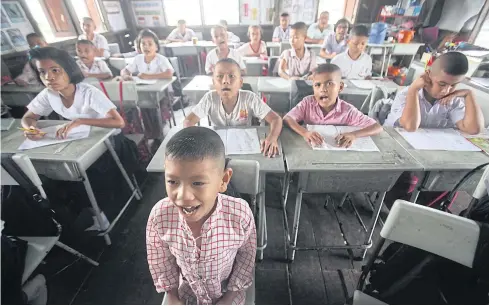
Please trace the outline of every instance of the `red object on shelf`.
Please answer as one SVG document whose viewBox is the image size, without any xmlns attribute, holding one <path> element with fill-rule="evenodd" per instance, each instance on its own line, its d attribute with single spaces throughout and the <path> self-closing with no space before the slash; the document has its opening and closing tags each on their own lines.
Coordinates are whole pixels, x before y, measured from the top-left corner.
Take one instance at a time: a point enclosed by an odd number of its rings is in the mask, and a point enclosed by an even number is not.
<svg viewBox="0 0 489 306">
<path fill-rule="evenodd" d="M 387 15 L 385 10 L 385 6 L 381 6 L 381 7 L 377 16 L 377 22 L 383 22 L 385 23 L 387 18 L 415 18 L 417 22 L 417 19 L 419 18 L 419 14 L 418 16 L 397 15 Z"/>
</svg>

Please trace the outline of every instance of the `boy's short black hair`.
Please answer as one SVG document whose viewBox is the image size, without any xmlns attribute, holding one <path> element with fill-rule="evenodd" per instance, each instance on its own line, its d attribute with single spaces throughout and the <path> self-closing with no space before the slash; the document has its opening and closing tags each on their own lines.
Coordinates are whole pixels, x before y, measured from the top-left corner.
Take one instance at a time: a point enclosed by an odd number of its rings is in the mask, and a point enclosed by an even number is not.
<svg viewBox="0 0 489 306">
<path fill-rule="evenodd" d="M 289 13 L 285 12 L 284 12 L 279 16 L 282 17 L 289 17 Z"/>
<path fill-rule="evenodd" d="M 318 65 L 318 66 L 314 72 L 315 75 L 325 73 L 337 73 L 337 71 L 340 75 L 341 77 L 341 71 L 340 67 L 334 64 L 328 63 L 324 63 L 326 64 L 322 64 Z"/>
<path fill-rule="evenodd" d="M 182 19 L 180 21 L 179 19 L 177 23 L 179 24 L 177 25 L 180 25 L 186 24 L 186 21 Z"/>
<path fill-rule="evenodd" d="M 74 58 L 67 53 L 69 52 L 52 47 L 45 47 L 41 48 L 31 49 L 28 53 L 32 63 L 36 60 L 42 60 L 49 59 L 54 61 L 62 67 L 68 75 L 71 83 L 75 85 L 83 81 L 84 76 L 80 68 L 77 64 Z"/>
<path fill-rule="evenodd" d="M 344 18 L 339 19 L 335 24 L 334 29 L 336 32 L 336 29 L 339 25 L 344 24 L 348 25 L 347 26 L 347 32 L 350 29 L 351 25 L 348 19 Z"/>
<path fill-rule="evenodd" d="M 304 32 L 305 35 L 307 35 L 307 25 L 303 22 L 297 22 L 292 25 L 291 24 L 291 29 L 298 31 Z"/>
<path fill-rule="evenodd" d="M 166 145 L 165 158 L 184 160 L 203 160 L 208 158 L 217 159 L 224 169 L 225 161 L 225 146 L 220 136 L 213 130 L 209 128 L 196 126 L 194 126 L 185 128 L 178 132 L 170 139 Z"/>
<path fill-rule="evenodd" d="M 84 39 L 80 39 L 82 40 L 78 40 L 76 43 L 76 45 L 86 45 L 95 46 L 92 41 Z"/>
<path fill-rule="evenodd" d="M 88 21 L 94 23 L 94 20 L 90 17 L 84 17 L 82 18 L 83 22 Z"/>
<path fill-rule="evenodd" d="M 141 42 L 143 38 L 151 38 L 153 39 L 155 44 L 157 47 L 157 52 L 158 54 L 160 50 L 159 39 L 155 32 L 149 29 L 144 29 L 139 32 L 139 33 L 136 40 L 137 40 L 137 46 L 136 46 L 139 53 L 142 53 L 142 51 L 140 47 Z"/>
<path fill-rule="evenodd" d="M 30 33 L 26 35 L 26 39 L 28 40 L 32 38 L 39 38 L 43 40 L 45 39 L 40 35 L 36 33 Z"/>
<path fill-rule="evenodd" d="M 364 25 L 357 25 L 355 26 L 354 26 L 351 32 L 351 36 L 368 37 L 369 37 L 369 32 L 368 28 Z"/>
<path fill-rule="evenodd" d="M 444 54 L 437 58 L 433 64 L 433 68 L 441 70 L 450 75 L 455 76 L 465 75 L 468 71 L 469 65 L 467 57 L 463 53 L 454 51 L 452 52 L 448 52 Z"/>
<path fill-rule="evenodd" d="M 231 58 L 225 58 L 218 60 L 218 61 L 215 66 L 219 65 L 220 64 L 225 63 L 234 65 L 238 68 L 239 72 L 241 72 L 241 68 L 238 62 Z"/>
</svg>

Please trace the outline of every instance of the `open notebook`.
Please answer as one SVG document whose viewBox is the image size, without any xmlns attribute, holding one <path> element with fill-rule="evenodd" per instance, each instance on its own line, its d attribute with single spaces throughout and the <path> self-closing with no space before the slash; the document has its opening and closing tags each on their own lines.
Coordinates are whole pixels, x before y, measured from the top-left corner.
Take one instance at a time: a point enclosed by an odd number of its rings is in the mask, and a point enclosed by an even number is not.
<svg viewBox="0 0 489 306">
<path fill-rule="evenodd" d="M 355 151 L 376 152 L 380 152 L 380 151 L 371 137 L 363 137 L 355 139 L 351 147 L 347 148 L 338 147 L 335 139 L 337 135 L 344 133 L 351 132 L 360 129 L 359 127 L 345 126 L 319 125 L 307 125 L 307 129 L 310 131 L 315 131 L 319 133 L 324 139 L 323 145 L 313 147 L 314 150 L 346 150 Z"/>
<path fill-rule="evenodd" d="M 40 129 L 42 131 L 47 133 L 42 139 L 34 141 L 29 139 L 25 139 L 23 143 L 19 146 L 18 150 L 26 150 L 46 146 L 53 145 L 61 143 L 68 142 L 80 139 L 87 138 L 90 133 L 90 126 L 86 125 L 82 125 L 74 128 L 68 133 L 68 137 L 65 139 L 60 139 L 56 138 L 56 131 L 64 125 L 59 125 L 57 126 L 52 126 Z"/>
<path fill-rule="evenodd" d="M 260 145 L 258 134 L 256 129 L 252 128 L 250 129 L 216 129 L 216 131 L 219 135 L 225 145 L 226 155 L 251 154 L 261 154 Z"/>
<path fill-rule="evenodd" d="M 480 149 L 466 139 L 457 131 L 453 129 L 419 129 L 415 132 L 408 132 L 398 127 L 397 131 L 415 150 L 431 150 L 454 151 L 480 151 Z"/>
<path fill-rule="evenodd" d="M 158 83 L 156 79 L 142 79 L 138 77 L 134 76 L 133 75 L 132 80 L 138 85 L 150 85 Z"/>
</svg>

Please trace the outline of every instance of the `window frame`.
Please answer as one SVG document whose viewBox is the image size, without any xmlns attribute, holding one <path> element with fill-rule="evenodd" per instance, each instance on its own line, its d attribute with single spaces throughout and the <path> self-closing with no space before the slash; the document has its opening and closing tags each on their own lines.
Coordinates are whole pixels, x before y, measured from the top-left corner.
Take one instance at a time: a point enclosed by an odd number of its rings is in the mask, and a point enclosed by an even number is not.
<svg viewBox="0 0 489 306">
<path fill-rule="evenodd" d="M 206 24 L 205 22 L 204 9 L 204 0 L 198 0 L 200 12 L 200 24 L 196 25 L 190 25 L 189 23 L 189 26 L 196 26 L 200 27 L 211 26 L 215 24 Z M 169 27 L 175 26 L 173 25 L 169 25 L 168 20 L 167 12 L 166 8 L 166 4 L 164 0 L 162 0 L 162 5 L 165 21 L 166 26 Z M 241 19 L 241 15 L 242 14 L 238 13 L 238 24 L 235 24 L 231 23 L 227 25 L 232 26 L 240 25 Z M 240 8 L 241 2 L 240 0 L 225 0 L 228 1 L 236 1 L 238 5 L 238 8 Z"/>
<path fill-rule="evenodd" d="M 61 8 L 64 12 L 68 19 L 67 22 L 69 26 L 70 30 L 68 31 L 58 31 L 53 21 L 53 18 L 48 10 L 48 6 L 45 0 L 34 0 L 39 2 L 47 19 L 52 31 L 54 37 L 59 38 L 65 38 L 69 39 L 73 37 L 78 37 L 78 32 L 69 10 L 68 6 L 66 4 L 64 0 L 59 0 L 61 3 Z"/>
</svg>

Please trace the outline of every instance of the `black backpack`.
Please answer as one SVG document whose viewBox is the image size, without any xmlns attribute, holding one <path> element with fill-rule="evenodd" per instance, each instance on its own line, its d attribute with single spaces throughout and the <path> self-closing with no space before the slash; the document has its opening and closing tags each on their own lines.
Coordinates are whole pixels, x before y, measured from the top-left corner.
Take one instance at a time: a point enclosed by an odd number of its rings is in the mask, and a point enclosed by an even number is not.
<svg viewBox="0 0 489 306">
<path fill-rule="evenodd" d="M 388 304 L 430 304 L 434 305 L 445 304 L 489 304 L 489 223 L 488 219 L 489 211 L 489 198 L 485 197 L 469 207 L 469 211 L 463 211 L 460 215 L 479 221 L 481 229 L 472 269 L 463 265 L 414 247 L 395 242 L 388 245 L 371 267 L 369 281 L 364 292 Z M 484 164 L 469 172 L 441 202 L 439 209 L 446 211 L 448 206 L 459 187 L 474 173 L 488 164 Z"/>
</svg>

